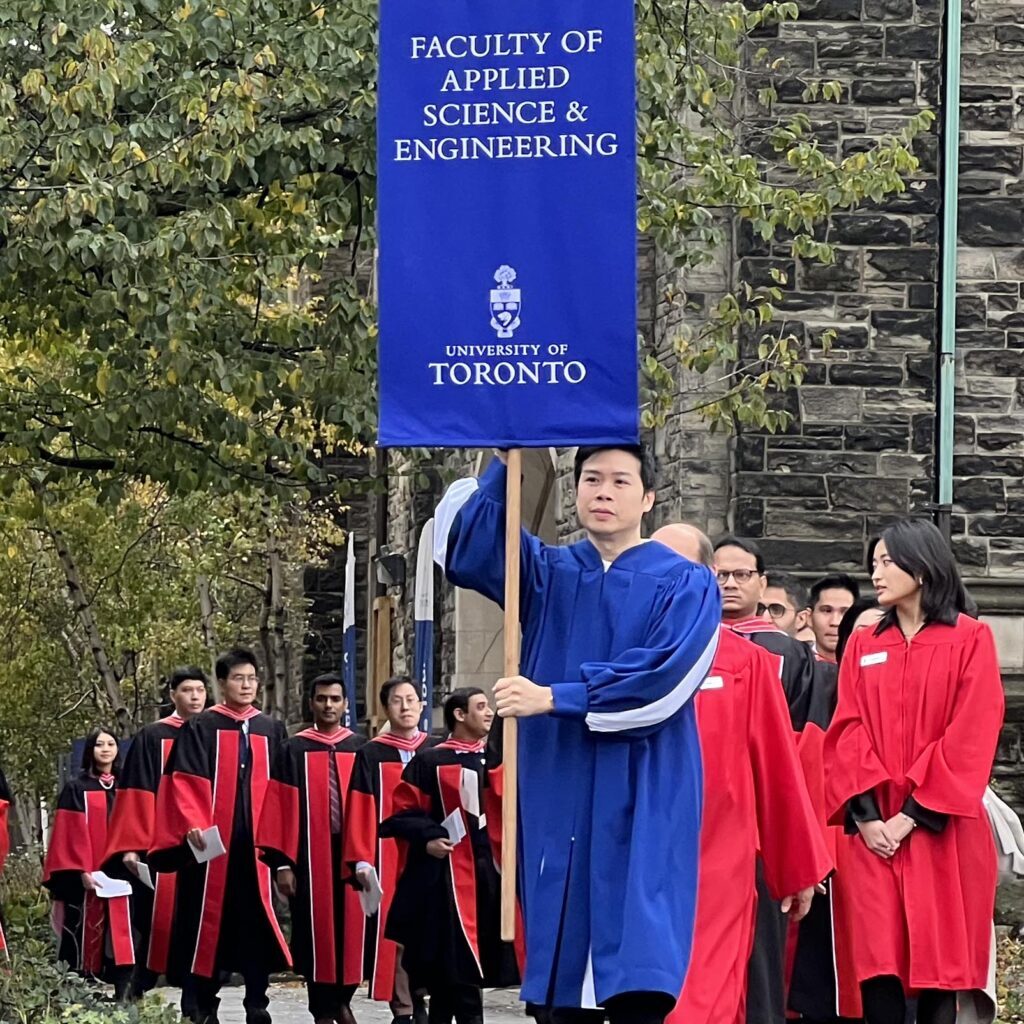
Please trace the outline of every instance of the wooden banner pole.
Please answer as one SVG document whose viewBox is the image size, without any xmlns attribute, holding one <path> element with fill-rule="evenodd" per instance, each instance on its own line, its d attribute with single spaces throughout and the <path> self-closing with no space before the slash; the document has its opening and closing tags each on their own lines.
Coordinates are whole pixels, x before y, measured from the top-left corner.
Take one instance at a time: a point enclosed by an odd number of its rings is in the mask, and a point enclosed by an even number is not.
<svg viewBox="0 0 1024 1024">
<path fill-rule="evenodd" d="M 509 677 L 518 675 L 520 670 L 520 633 L 519 616 L 520 594 L 520 555 L 522 452 L 518 449 L 511 449 L 507 456 L 505 595 L 504 604 L 504 676 Z M 501 939 L 509 943 L 515 939 L 517 895 L 518 763 L 518 731 L 516 718 L 506 718 L 503 725 L 503 772 L 501 890 Z"/>
</svg>

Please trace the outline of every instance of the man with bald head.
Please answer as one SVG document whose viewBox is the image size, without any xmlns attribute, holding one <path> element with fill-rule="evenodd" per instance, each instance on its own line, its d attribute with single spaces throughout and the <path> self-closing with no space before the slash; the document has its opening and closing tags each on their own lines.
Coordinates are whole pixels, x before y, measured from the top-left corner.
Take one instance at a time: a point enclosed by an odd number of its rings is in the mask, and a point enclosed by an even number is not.
<svg viewBox="0 0 1024 1024">
<path fill-rule="evenodd" d="M 748 969 L 755 931 L 756 863 L 759 852 L 769 893 L 797 921 L 809 910 L 815 885 L 828 875 L 832 866 L 808 796 L 793 737 L 787 705 L 774 658 L 744 636 L 722 626 L 716 657 L 696 700 L 705 785 L 693 954 L 684 989 L 667 1024 L 741 1024 L 746 1015 Z M 652 538 L 691 561 L 710 566 L 713 556 L 711 541 L 699 530 L 686 524 L 674 524 L 657 531 Z M 754 971 L 751 981 L 758 986 L 764 980 Z"/>
</svg>

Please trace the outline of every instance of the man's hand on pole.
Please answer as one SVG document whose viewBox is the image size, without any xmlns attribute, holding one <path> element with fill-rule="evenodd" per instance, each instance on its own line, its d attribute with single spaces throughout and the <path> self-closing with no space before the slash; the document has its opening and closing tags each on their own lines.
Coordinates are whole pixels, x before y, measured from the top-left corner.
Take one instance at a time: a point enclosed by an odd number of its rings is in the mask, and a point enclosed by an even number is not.
<svg viewBox="0 0 1024 1024">
<path fill-rule="evenodd" d="M 554 708 L 552 688 L 545 686 L 541 686 L 522 676 L 514 676 L 499 679 L 494 688 L 494 693 L 499 716 L 503 718 L 521 718 L 550 713 Z"/>
</svg>

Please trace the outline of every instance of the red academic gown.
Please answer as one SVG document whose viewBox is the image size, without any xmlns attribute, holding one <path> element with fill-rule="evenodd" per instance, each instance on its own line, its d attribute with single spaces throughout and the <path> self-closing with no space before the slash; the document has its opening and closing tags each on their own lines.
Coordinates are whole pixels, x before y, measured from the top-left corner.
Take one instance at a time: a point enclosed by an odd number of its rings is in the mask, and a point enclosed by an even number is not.
<svg viewBox="0 0 1024 1024">
<path fill-rule="evenodd" d="M 101 870 L 106 845 L 108 820 L 114 797 L 114 789 L 107 789 L 92 775 L 84 774 L 67 783 L 60 794 L 44 866 L 43 883 L 54 899 L 54 918 L 59 934 L 59 958 L 78 972 L 88 976 L 109 977 L 110 960 L 106 955 L 107 940 L 111 947 L 113 964 L 119 967 L 134 965 L 129 896 L 102 899 L 82 886 L 81 873 Z"/>
<path fill-rule="evenodd" d="M 396 839 L 379 836 L 379 825 L 394 812 L 394 795 L 405 767 L 417 752 L 431 745 L 429 734 L 420 732 L 409 740 L 386 732 L 362 746 L 355 756 L 346 816 L 344 858 L 347 870 L 354 871 L 357 863 L 371 864 L 377 872 L 383 892 L 380 910 L 368 920 L 364 962 L 361 968 L 348 974 L 345 981 L 353 985 L 369 978 L 369 997 L 378 1001 L 392 1001 L 395 997 L 395 973 L 398 962 L 398 946 L 384 935 L 384 925 L 393 900 L 400 869 L 400 852 Z"/>
<path fill-rule="evenodd" d="M 172 746 L 184 721 L 179 715 L 172 714 L 141 729 L 133 740 L 118 781 L 104 855 L 105 869 L 115 876 L 129 879 L 133 885 L 133 913 L 139 938 L 140 956 L 145 955 L 148 968 L 159 975 L 168 971 L 168 955 L 171 944 L 177 881 L 177 875 L 169 873 L 152 873 L 156 891 L 151 891 L 127 872 L 122 861 L 124 854 L 134 851 L 145 860 L 154 836 L 157 795 L 162 774 Z"/>
<path fill-rule="evenodd" d="M 272 868 L 290 867 L 296 875 L 297 892 L 290 902 L 292 914 L 291 950 L 296 971 L 309 982 L 327 985 L 343 985 L 345 976 L 362 967 L 364 920 L 357 891 L 343 880 L 342 847 L 347 795 L 357 750 L 367 741 L 344 727 L 329 735 L 312 728 L 299 732 L 281 746 L 271 768 L 271 779 L 256 834 L 256 844 Z M 331 758 L 340 792 L 338 832 L 331 831 Z"/>
<path fill-rule="evenodd" d="M 828 874 L 832 866 L 807 793 L 795 747 L 784 695 L 778 683 L 778 662 L 748 640 L 723 627 L 713 666 L 696 699 L 705 783 L 695 937 L 690 967 L 680 999 L 669 1019 L 670 1024 L 730 1024 L 744 1020 L 748 961 L 753 941 L 756 902 L 755 861 L 761 854 L 768 891 L 776 901 L 816 884 Z"/>
<path fill-rule="evenodd" d="M 993 840 L 981 799 L 990 776 L 1003 715 L 1004 699 L 995 644 L 988 626 L 961 614 L 955 626 L 930 623 L 907 643 L 897 625 L 855 632 L 847 648 L 840 672 L 839 705 L 825 742 L 826 800 L 831 823 L 843 824 L 851 799 L 871 792 L 884 820 L 903 809 L 909 797 L 930 813 L 948 816 L 938 832 L 919 825 L 889 861 L 870 852 L 857 833 L 844 836 L 845 869 L 854 896 L 853 952 L 859 981 L 882 975 L 899 976 L 906 989 L 966 990 L 986 986 L 997 874 Z"/>
<path fill-rule="evenodd" d="M 170 953 L 171 969 L 210 978 L 225 970 L 240 970 L 245 963 L 257 960 L 270 972 L 291 965 L 290 954 L 273 907 L 270 867 L 258 856 L 254 839 L 254 822 L 258 822 L 269 785 L 270 765 L 278 748 L 287 738 L 285 726 L 249 706 L 243 713 L 218 705 L 191 718 L 180 730 L 169 757 L 157 799 L 156 826 L 148 863 L 158 871 L 178 871 L 176 941 Z M 216 824 L 227 853 L 199 865 L 185 837 L 191 828 L 206 829 Z M 241 768 L 246 741 L 245 771 Z"/>
</svg>

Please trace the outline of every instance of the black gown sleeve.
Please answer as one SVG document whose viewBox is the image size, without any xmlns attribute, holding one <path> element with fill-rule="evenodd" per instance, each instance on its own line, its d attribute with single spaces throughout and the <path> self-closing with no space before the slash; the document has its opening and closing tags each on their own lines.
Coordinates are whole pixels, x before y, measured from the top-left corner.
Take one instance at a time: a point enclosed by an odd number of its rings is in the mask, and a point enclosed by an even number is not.
<svg viewBox="0 0 1024 1024">
<path fill-rule="evenodd" d="M 858 833 L 857 824 L 883 820 L 873 791 L 870 790 L 853 798 L 848 802 L 844 830 L 846 834 L 851 835 Z"/>
<path fill-rule="evenodd" d="M 948 820 L 948 815 L 928 809 L 920 804 L 913 796 L 909 796 L 901 809 L 902 813 L 914 820 L 917 825 L 925 828 L 937 834 L 943 830 Z"/>
</svg>

